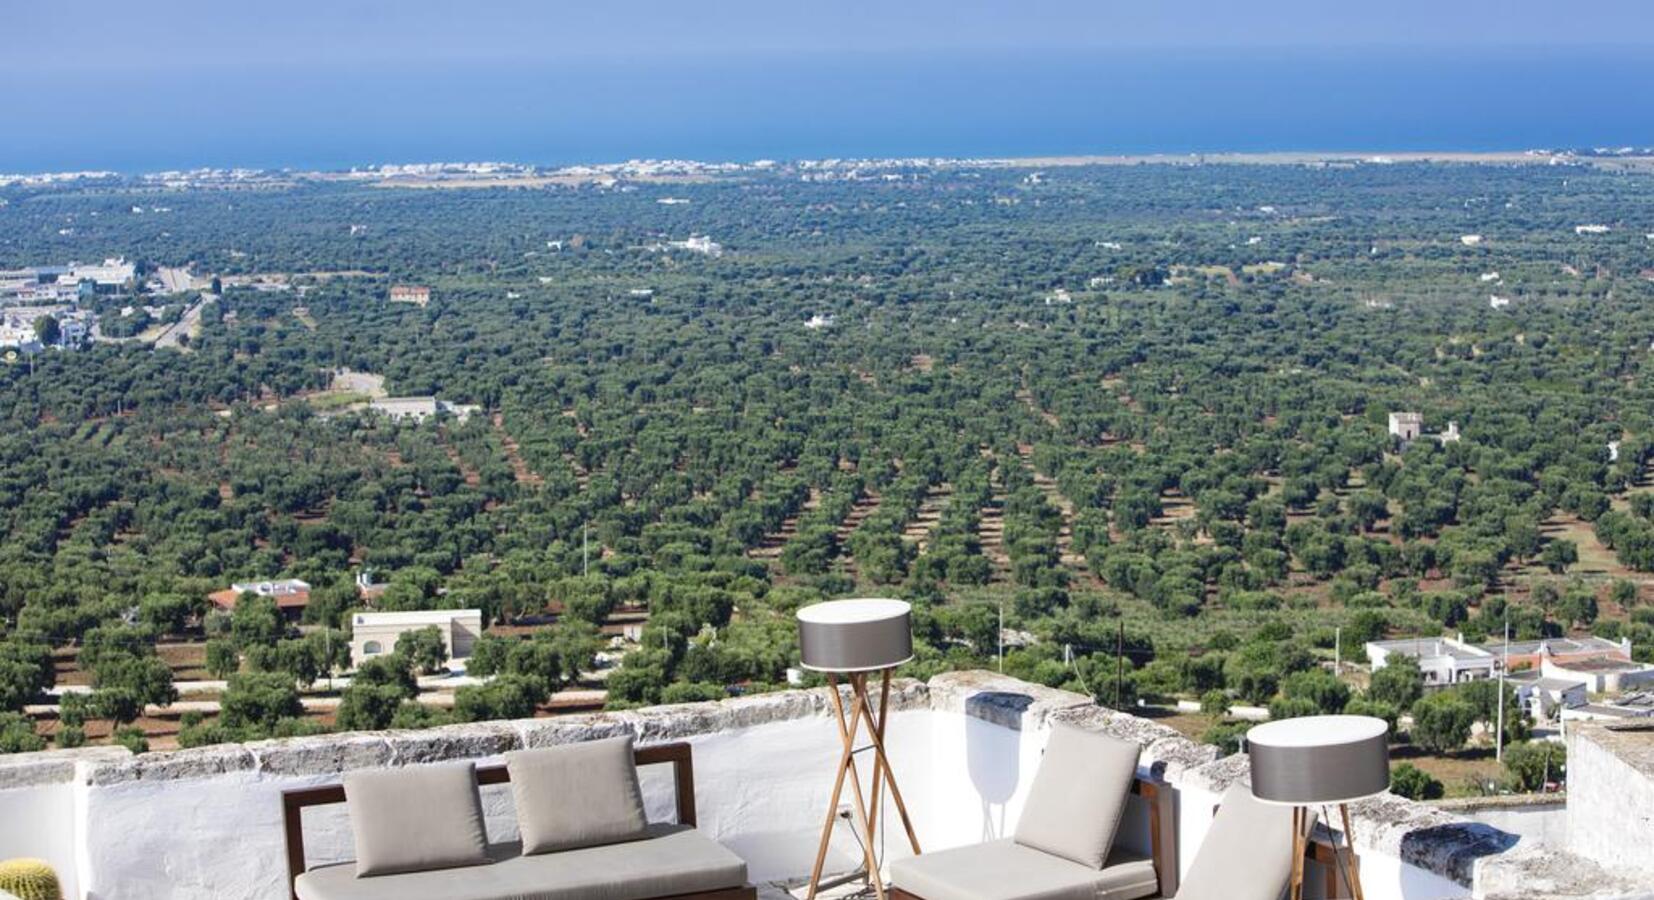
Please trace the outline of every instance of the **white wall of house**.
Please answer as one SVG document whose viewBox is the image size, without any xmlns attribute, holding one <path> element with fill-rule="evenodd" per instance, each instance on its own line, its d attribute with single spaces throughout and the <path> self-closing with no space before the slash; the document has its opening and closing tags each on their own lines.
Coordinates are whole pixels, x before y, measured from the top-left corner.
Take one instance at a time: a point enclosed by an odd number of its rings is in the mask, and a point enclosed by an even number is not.
<svg viewBox="0 0 1654 900">
<path fill-rule="evenodd" d="M 55 823 L 57 837 L 26 845 L 61 868 L 73 897 L 97 900 L 284 898 L 287 883 L 279 792 L 339 780 L 342 770 L 458 758 L 495 761 L 506 747 L 547 745 L 629 732 L 643 742 L 692 741 L 700 827 L 747 860 L 755 883 L 801 876 L 811 867 L 840 745 L 822 691 L 794 691 L 730 701 L 605 714 L 458 726 L 427 731 L 332 735 L 62 764 L 58 753 L 37 754 L 0 769 L 0 823 Z M 1214 753 L 1152 722 L 1096 709 L 1083 697 L 978 673 L 961 673 L 899 688 L 888 735 L 895 769 L 925 850 L 943 849 L 1012 834 L 1053 719 L 1062 718 L 1143 744 L 1142 771 L 1160 773 L 1177 796 L 1181 868 L 1191 865 L 1223 787 L 1244 773 L 1244 757 L 1215 760 Z M 1386 797 L 1369 814 L 1357 805 L 1357 834 L 1367 897 L 1377 900 L 1435 900 L 1473 893 L 1465 862 L 1456 881 L 1416 860 L 1444 861 L 1473 842 L 1465 829 L 1485 828 L 1408 801 Z M 308 812 L 304 828 L 311 865 L 350 858 L 351 838 L 343 805 Z M 516 837 L 515 820 L 508 785 L 484 790 L 488 830 L 493 841 Z M 646 801 L 653 818 L 670 818 L 671 786 L 664 767 L 644 772 Z M 828 867 L 843 871 L 855 866 L 855 844 L 843 825 Z M 892 807 L 885 807 L 887 861 L 908 853 Z M 1146 817 L 1131 813 L 1123 825 L 1122 842 L 1147 850 Z M 21 846 L 24 829 L 0 825 L 0 854 Z M 30 766 L 55 766 L 45 786 L 24 777 Z M 1312 899 L 1325 879 L 1312 871 Z"/>
<path fill-rule="evenodd" d="M 434 626 L 438 628 L 450 659 L 462 659 L 470 656 L 474 643 L 482 634 L 482 611 L 473 609 L 394 612 L 360 612 L 352 615 L 351 660 L 356 666 L 373 657 L 394 652 L 397 639 L 404 633 Z"/>
</svg>

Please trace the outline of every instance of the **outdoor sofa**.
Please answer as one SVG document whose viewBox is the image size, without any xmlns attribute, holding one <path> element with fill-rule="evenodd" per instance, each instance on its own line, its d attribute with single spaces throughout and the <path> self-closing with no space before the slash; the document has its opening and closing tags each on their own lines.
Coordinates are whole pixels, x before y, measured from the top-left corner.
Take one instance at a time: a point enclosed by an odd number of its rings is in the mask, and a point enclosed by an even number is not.
<svg viewBox="0 0 1654 900">
<path fill-rule="evenodd" d="M 1151 855 L 1146 857 L 1116 845 L 1115 838 L 1134 783 L 1139 750 L 1137 744 L 1070 727 L 1054 727 L 1013 837 L 901 859 L 891 864 L 892 900 L 1129 900 L 1169 896 L 1181 900 L 1278 900 L 1290 877 L 1292 866 L 1292 808 L 1268 805 L 1253 798 L 1247 785 L 1235 784 L 1223 796 L 1213 822 L 1180 886 L 1175 855 L 1165 845 L 1163 814 L 1151 816 Z"/>
<path fill-rule="evenodd" d="M 686 742 L 633 749 L 630 737 L 508 753 L 505 765 L 479 768 L 470 763 L 423 765 L 348 773 L 341 784 L 283 792 L 282 796 L 291 892 L 295 900 L 739 900 L 755 900 L 743 860 L 696 830 L 691 748 Z M 302 809 L 339 802 L 348 805 L 356 851 L 355 860 L 306 869 Z M 647 822 L 636 767 L 670 763 L 673 767 L 677 822 L 669 824 Z M 511 783 L 521 840 L 488 842 L 478 786 Z"/>
</svg>

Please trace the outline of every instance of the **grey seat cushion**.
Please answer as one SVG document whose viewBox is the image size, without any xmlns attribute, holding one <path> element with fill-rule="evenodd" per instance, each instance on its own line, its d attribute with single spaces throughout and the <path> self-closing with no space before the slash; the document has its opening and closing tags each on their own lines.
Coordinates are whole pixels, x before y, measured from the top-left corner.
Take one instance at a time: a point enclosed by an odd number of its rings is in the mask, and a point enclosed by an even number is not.
<svg viewBox="0 0 1654 900">
<path fill-rule="evenodd" d="M 637 900 L 744 886 L 747 878 L 746 864 L 736 855 L 692 828 L 675 825 L 650 825 L 646 839 L 553 853 L 523 856 L 517 843 L 490 846 L 488 865 L 368 878 L 355 878 L 355 864 L 345 863 L 315 868 L 296 879 L 296 892 L 300 900 Z"/>
<path fill-rule="evenodd" d="M 1289 883 L 1292 861 L 1292 807 L 1265 803 L 1254 798 L 1248 785 L 1235 783 L 1224 794 L 1213 822 L 1199 846 L 1176 895 L 1176 900 L 1278 900 Z M 1311 810 L 1308 828 L 1313 828 L 1316 814 Z"/>
<path fill-rule="evenodd" d="M 565 850 L 642 838 L 648 825 L 633 753 L 632 738 L 625 736 L 540 749 L 511 752 L 505 755 L 525 854 Z"/>
<path fill-rule="evenodd" d="M 1138 744 L 1062 725 L 1053 728 L 1014 833 L 1015 842 L 1096 869 L 1102 868 L 1129 797 L 1140 749 Z"/>
<path fill-rule="evenodd" d="M 357 874 L 364 877 L 486 863 L 487 838 L 474 764 L 468 762 L 349 772 L 342 780 L 356 849 Z"/>
<path fill-rule="evenodd" d="M 1158 890 L 1157 872 L 1149 859 L 1119 848 L 1110 853 L 1100 871 L 1005 839 L 987 843 L 931 853 L 896 861 L 890 864 L 890 881 L 896 886 L 925 900 L 1132 900 L 1155 895 Z"/>
</svg>

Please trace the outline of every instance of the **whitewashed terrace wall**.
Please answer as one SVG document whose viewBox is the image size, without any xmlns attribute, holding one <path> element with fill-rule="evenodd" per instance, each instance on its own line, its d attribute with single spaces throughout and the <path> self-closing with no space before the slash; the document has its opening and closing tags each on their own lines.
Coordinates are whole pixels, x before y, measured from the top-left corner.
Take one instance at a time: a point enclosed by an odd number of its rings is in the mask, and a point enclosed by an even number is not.
<svg viewBox="0 0 1654 900">
<path fill-rule="evenodd" d="M 631 733 L 642 744 L 687 740 L 693 744 L 700 827 L 747 860 L 755 883 L 798 877 L 808 871 L 825 811 L 839 744 L 826 692 L 818 689 L 627 712 L 457 726 L 419 731 L 340 734 L 131 756 L 117 747 L 0 757 L 0 856 L 39 855 L 57 866 L 70 897 L 91 900 L 284 898 L 286 875 L 279 795 L 282 790 L 335 782 L 348 769 L 467 759 L 493 763 L 506 751 Z M 1011 833 L 1052 723 L 1059 721 L 1137 741 L 1143 748 L 1141 772 L 1176 790 L 1182 867 L 1189 866 L 1223 790 L 1248 773 L 1244 756 L 1226 758 L 1151 721 L 1101 709 L 1082 696 L 974 671 L 897 684 L 888 739 L 894 765 L 925 850 L 942 849 Z M 1615 883 L 1599 869 L 1562 853 L 1514 848 L 1516 837 L 1427 806 L 1387 796 L 1354 807 L 1367 897 L 1377 900 L 1536 896 L 1530 889 L 1542 876 L 1558 896 L 1592 896 Z M 349 827 L 341 805 L 306 813 L 307 846 L 311 865 L 350 857 Z M 517 830 L 508 788 L 484 789 L 490 838 L 512 840 Z M 668 769 L 643 775 L 652 818 L 671 817 Z M 1146 851 L 1146 822 L 1130 812 L 1121 839 Z M 855 845 L 846 833 L 836 844 L 833 869 L 851 869 Z M 887 860 L 906 853 L 899 829 L 886 838 Z"/>
</svg>

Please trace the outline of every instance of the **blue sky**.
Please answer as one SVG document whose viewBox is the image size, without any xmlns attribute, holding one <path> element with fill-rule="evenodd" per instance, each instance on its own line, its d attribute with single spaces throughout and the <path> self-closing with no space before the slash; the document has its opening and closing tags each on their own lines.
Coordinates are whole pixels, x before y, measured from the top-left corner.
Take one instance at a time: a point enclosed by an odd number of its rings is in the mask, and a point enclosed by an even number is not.
<svg viewBox="0 0 1654 900">
<path fill-rule="evenodd" d="M 597 2 L 257 0 L 0 0 L 0 121 L 26 124 L 0 140 L 0 172 L 100 168 L 134 171 L 202 165 L 339 168 L 372 163 L 464 158 L 556 163 L 664 156 L 728 159 L 895 155 L 1025 155 L 1162 151 L 1496 149 L 1654 144 L 1654 0 L 1233 0 L 831 0 L 811 4 L 781 0 L 601 0 Z"/>
<path fill-rule="evenodd" d="M 341 64 L 396 59 L 439 61 L 622 60 L 644 58 L 814 53 L 1160 47 L 1317 48 L 1381 45 L 1424 47 L 1573 46 L 1600 44 L 1654 44 L 1654 4 L 1641 0 L 1595 0 L 1588 4 L 1540 0 L 1007 0 L 832 0 L 806 3 L 783 0 L 611 0 L 579 3 L 520 0 L 397 0 L 390 2 L 291 0 L 280 2 L 233 0 L 0 0 L 12 37 L 0 59 L 0 71 L 35 72 L 75 69 L 206 69 L 216 66 Z"/>
</svg>

